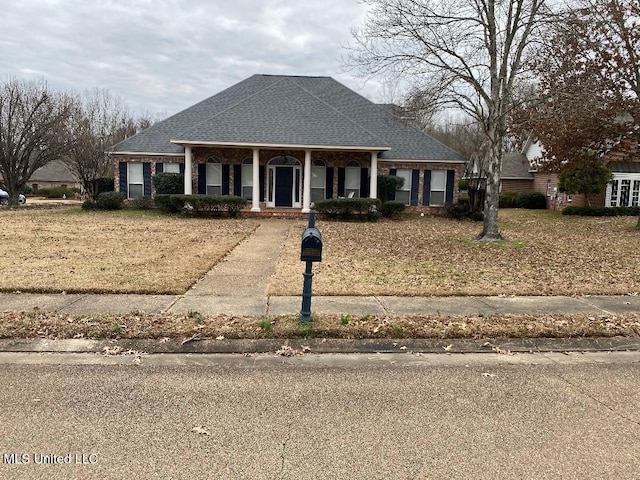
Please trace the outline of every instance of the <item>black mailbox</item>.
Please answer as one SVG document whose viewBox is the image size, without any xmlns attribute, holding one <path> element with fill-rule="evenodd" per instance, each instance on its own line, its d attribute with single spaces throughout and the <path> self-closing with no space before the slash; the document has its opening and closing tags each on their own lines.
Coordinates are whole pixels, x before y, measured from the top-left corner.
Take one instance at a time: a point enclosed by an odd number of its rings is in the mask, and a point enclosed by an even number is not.
<svg viewBox="0 0 640 480">
<path fill-rule="evenodd" d="M 320 232 L 315 228 L 306 228 L 302 235 L 301 256 L 301 261 L 320 262 L 322 255 L 322 246 L 323 244 Z"/>
</svg>

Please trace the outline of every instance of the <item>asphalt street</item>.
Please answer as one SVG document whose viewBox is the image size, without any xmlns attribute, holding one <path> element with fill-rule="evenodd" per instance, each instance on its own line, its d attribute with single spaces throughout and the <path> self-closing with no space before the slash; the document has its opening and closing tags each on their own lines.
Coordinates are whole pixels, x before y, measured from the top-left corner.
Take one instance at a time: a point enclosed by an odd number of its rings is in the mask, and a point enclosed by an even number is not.
<svg viewBox="0 0 640 480">
<path fill-rule="evenodd" d="M 457 478 L 640 478 L 640 352 L 434 355 L 406 354 L 306 355 L 291 358 L 273 355 L 124 355 L 25 353 L 1 352 L 0 357 L 0 455 L 0 479 L 121 479 L 125 478 L 254 479 L 404 479 Z"/>
</svg>

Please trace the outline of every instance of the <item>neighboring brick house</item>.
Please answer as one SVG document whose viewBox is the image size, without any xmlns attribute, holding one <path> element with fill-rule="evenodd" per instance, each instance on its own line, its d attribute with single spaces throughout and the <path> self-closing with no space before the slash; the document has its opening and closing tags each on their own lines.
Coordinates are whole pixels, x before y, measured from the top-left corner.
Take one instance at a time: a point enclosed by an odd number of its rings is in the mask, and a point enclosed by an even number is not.
<svg viewBox="0 0 640 480">
<path fill-rule="evenodd" d="M 522 153 L 512 152 L 514 153 L 505 153 L 503 157 L 501 173 L 501 191 L 529 192 L 534 191 L 534 175 L 528 158 Z"/>
<path fill-rule="evenodd" d="M 459 154 L 395 116 L 390 108 L 373 103 L 329 77 L 255 75 L 185 110 L 114 146 L 111 151 L 114 161 L 116 188 L 130 198 L 152 194 L 151 176 L 161 172 L 183 172 L 185 176 L 185 194 L 237 195 L 249 200 L 252 212 L 272 208 L 293 208 L 308 212 L 311 202 L 336 197 L 377 197 L 377 175 L 392 174 L 405 178 L 404 188 L 396 194 L 396 199 L 421 210 L 436 209 L 457 200 L 457 183 L 464 169 L 465 159 Z"/>
<path fill-rule="evenodd" d="M 589 194 L 588 199 L 583 195 L 569 195 L 558 190 L 558 175 L 554 173 L 534 172 L 534 190 L 547 195 L 549 208 L 561 208 L 571 205 L 581 206 L 585 205 L 600 206 L 640 206 L 640 152 L 637 139 L 627 138 L 614 145 L 604 158 L 613 172 L 613 180 L 607 186 L 605 192 L 598 194 Z M 542 146 L 537 142 L 526 142 L 523 152 L 529 160 L 534 163 L 542 157 Z"/>
</svg>

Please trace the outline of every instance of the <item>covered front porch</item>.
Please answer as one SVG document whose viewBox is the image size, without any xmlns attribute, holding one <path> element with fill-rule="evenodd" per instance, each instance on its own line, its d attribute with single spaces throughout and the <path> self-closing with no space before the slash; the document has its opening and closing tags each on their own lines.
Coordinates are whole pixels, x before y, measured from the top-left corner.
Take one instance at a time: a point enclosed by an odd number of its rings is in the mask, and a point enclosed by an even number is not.
<svg viewBox="0 0 640 480">
<path fill-rule="evenodd" d="M 224 146 L 201 144 L 184 144 L 184 194 L 236 195 L 246 198 L 251 206 L 251 212 L 259 212 L 263 209 L 300 209 L 303 214 L 309 212 L 311 203 L 325 199 L 341 197 L 377 197 L 378 154 L 383 150 L 368 151 L 360 149 L 294 148 L 287 146 Z"/>
</svg>

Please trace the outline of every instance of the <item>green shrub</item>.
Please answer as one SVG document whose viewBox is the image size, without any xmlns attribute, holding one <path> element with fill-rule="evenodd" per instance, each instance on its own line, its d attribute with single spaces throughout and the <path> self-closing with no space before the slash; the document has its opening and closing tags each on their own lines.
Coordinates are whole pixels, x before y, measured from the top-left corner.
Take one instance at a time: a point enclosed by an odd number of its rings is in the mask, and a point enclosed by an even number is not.
<svg viewBox="0 0 640 480">
<path fill-rule="evenodd" d="M 156 192 L 156 194 L 184 194 L 184 174 L 174 173 L 161 173 L 152 177 L 152 182 Z"/>
<path fill-rule="evenodd" d="M 82 207 L 83 210 L 93 210 L 97 208 L 96 202 L 95 202 L 91 200 L 87 200 L 83 202 L 81 207 Z"/>
<path fill-rule="evenodd" d="M 628 207 L 603 207 L 581 206 L 568 206 L 561 211 L 563 215 L 594 216 L 640 216 L 640 206 Z"/>
<path fill-rule="evenodd" d="M 517 192 L 513 191 L 504 191 L 499 193 L 499 208 L 516 208 L 517 196 Z"/>
<path fill-rule="evenodd" d="M 58 187 L 54 187 L 50 188 L 42 188 L 37 190 L 36 195 L 51 199 L 74 198 L 75 195 L 80 193 L 80 190 L 76 188 Z"/>
<path fill-rule="evenodd" d="M 450 205 L 445 206 L 444 213 L 445 217 L 454 219 L 459 220 L 469 219 L 475 221 L 483 221 L 483 214 L 480 212 L 476 212 L 472 211 L 470 203 L 468 197 L 462 196 L 458 198 L 458 203 Z"/>
<path fill-rule="evenodd" d="M 33 190 L 30 186 L 26 186 L 26 184 L 22 189 L 20 193 L 21 193 L 26 196 L 31 195 L 33 194 Z"/>
<path fill-rule="evenodd" d="M 96 203 L 96 208 L 106 210 L 117 210 L 123 208 L 124 204 L 124 196 L 119 192 L 102 192 L 97 196 Z"/>
<path fill-rule="evenodd" d="M 464 178 L 459 180 L 459 191 L 467 191 L 469 186 L 469 182 L 468 179 Z"/>
<path fill-rule="evenodd" d="M 154 208 L 154 199 L 150 196 L 146 195 L 144 196 L 135 198 L 132 203 L 132 207 L 137 209 L 148 210 Z"/>
<path fill-rule="evenodd" d="M 404 178 L 392 175 L 379 175 L 377 178 L 377 187 L 378 197 L 381 201 L 383 203 L 387 202 L 391 196 L 395 194 L 396 191 L 404 185 Z"/>
<path fill-rule="evenodd" d="M 225 213 L 232 217 L 236 217 L 242 208 L 247 205 L 247 200 L 241 197 L 233 196 L 188 195 L 158 195 L 156 198 L 156 204 L 161 210 L 174 213 L 179 212 L 190 213 L 196 215 L 221 215 Z"/>
<path fill-rule="evenodd" d="M 159 194 L 154 196 L 154 202 L 157 208 L 162 211 L 166 213 L 179 213 L 181 210 L 183 204 L 175 199 L 173 195 L 163 194 Z"/>
<path fill-rule="evenodd" d="M 545 195 L 538 192 L 526 192 L 504 191 L 499 193 L 499 208 L 513 208 L 536 209 L 546 209 L 547 205 Z"/>
<path fill-rule="evenodd" d="M 93 180 L 94 187 L 94 191 L 98 194 L 105 192 L 111 192 L 115 190 L 114 185 L 114 177 L 101 177 Z"/>
<path fill-rule="evenodd" d="M 533 209 L 547 209 L 547 203 L 546 196 L 539 192 L 522 192 L 517 194 L 516 201 L 516 208 Z"/>
<path fill-rule="evenodd" d="M 388 201 L 381 204 L 380 212 L 384 217 L 391 218 L 398 216 L 400 213 L 405 211 L 406 207 L 404 203 L 397 201 Z"/>
<path fill-rule="evenodd" d="M 380 199 L 362 198 L 340 198 L 338 199 L 330 199 L 317 202 L 316 207 L 317 212 L 325 218 L 332 219 L 342 219 L 347 220 L 355 218 L 373 220 L 370 214 L 374 206 L 377 211 L 381 206 Z"/>
</svg>

